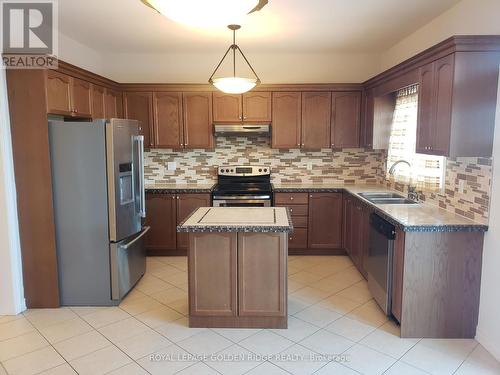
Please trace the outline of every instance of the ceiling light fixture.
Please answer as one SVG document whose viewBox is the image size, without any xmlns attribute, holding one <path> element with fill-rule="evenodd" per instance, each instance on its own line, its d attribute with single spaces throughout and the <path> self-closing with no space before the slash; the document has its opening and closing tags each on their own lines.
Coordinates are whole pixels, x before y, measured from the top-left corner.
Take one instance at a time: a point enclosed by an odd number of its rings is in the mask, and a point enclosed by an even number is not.
<svg viewBox="0 0 500 375">
<path fill-rule="evenodd" d="M 212 27 L 221 26 L 240 21 L 244 16 L 253 12 L 261 10 L 268 2 L 268 0 L 140 0 L 146 5 L 154 9 L 163 15 L 176 22 L 186 25 L 198 27 Z"/>
<path fill-rule="evenodd" d="M 240 48 L 236 43 L 236 30 L 240 29 L 241 26 L 232 24 L 227 26 L 233 33 L 233 43 L 229 47 L 213 72 L 209 79 L 209 83 L 213 85 L 222 92 L 233 94 L 239 94 L 244 93 L 250 90 L 260 83 L 260 79 Z M 238 51 L 256 78 L 244 78 L 236 76 L 236 52 Z M 232 52 L 233 64 L 233 77 L 213 78 L 230 52 Z"/>
</svg>

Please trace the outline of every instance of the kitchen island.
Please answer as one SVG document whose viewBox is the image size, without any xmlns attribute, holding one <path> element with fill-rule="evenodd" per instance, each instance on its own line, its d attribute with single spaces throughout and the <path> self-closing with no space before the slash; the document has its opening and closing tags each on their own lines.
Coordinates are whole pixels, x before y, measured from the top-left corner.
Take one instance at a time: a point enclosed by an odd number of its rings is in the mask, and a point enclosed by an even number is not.
<svg viewBox="0 0 500 375">
<path fill-rule="evenodd" d="M 188 262 L 189 298 L 189 327 L 248 328 L 287 328 L 287 269 L 288 235 L 293 229 L 288 209 L 281 207 L 203 207 L 197 209 L 183 222 L 177 228 L 178 232 L 189 232 Z"/>
</svg>

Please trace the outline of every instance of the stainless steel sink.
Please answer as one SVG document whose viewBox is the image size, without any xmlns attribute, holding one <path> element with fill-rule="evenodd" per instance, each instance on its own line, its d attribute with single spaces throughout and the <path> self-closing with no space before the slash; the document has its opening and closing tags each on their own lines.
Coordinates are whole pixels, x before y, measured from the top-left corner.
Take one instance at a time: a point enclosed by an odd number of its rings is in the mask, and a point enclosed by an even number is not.
<svg viewBox="0 0 500 375">
<path fill-rule="evenodd" d="M 360 196 L 375 204 L 416 204 L 419 202 L 416 202 L 396 193 L 374 192 L 367 192 L 365 193 L 359 193 Z"/>
</svg>

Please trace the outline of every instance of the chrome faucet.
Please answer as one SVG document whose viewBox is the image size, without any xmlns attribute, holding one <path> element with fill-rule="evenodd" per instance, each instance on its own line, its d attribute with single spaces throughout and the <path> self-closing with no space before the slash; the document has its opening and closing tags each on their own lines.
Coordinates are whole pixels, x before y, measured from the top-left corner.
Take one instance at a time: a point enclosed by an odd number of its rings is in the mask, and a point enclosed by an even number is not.
<svg viewBox="0 0 500 375">
<path fill-rule="evenodd" d="M 408 185 L 408 199 L 415 201 L 418 201 L 418 194 L 416 190 L 416 187 L 411 185 L 411 176 Z M 402 163 L 407 164 L 410 169 L 412 168 L 411 164 L 407 161 L 402 159 L 397 161 L 393 164 L 389 170 L 389 175 L 394 175 L 395 170 L 397 166 L 398 165 Z"/>
</svg>

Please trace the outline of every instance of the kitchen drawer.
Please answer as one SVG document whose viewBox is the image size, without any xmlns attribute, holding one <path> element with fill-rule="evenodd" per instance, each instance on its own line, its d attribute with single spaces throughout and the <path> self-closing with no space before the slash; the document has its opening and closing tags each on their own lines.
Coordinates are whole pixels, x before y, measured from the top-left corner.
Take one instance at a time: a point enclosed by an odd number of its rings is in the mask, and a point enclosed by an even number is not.
<svg viewBox="0 0 500 375">
<path fill-rule="evenodd" d="M 293 216 L 307 216 L 308 214 L 308 206 L 306 205 L 302 205 L 282 204 L 276 204 L 277 207 L 288 207 L 290 210 L 290 214 Z"/>
<path fill-rule="evenodd" d="M 308 224 L 308 217 L 304 216 L 292 216 L 292 221 L 294 229 L 295 228 L 307 228 Z"/>
<path fill-rule="evenodd" d="M 308 204 L 308 193 L 275 193 L 275 204 Z"/>
<path fill-rule="evenodd" d="M 289 248 L 294 249 L 306 249 L 307 247 L 307 229 L 305 228 L 294 228 L 293 232 L 288 234 L 289 244 Z"/>
</svg>

